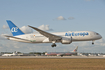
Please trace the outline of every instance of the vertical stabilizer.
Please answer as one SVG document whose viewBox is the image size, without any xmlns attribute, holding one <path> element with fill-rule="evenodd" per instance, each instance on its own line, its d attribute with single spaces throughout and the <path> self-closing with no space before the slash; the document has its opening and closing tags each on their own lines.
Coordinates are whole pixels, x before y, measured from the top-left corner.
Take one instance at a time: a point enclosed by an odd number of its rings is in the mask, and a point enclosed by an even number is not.
<svg viewBox="0 0 105 70">
<path fill-rule="evenodd" d="M 78 48 L 78 45 L 73 51 L 73 52 L 77 52 Z"/>
<path fill-rule="evenodd" d="M 13 21 L 7 20 L 6 20 L 9 26 L 11 33 L 12 31 L 13 36 L 21 35 L 25 34 L 12 22 Z"/>
</svg>

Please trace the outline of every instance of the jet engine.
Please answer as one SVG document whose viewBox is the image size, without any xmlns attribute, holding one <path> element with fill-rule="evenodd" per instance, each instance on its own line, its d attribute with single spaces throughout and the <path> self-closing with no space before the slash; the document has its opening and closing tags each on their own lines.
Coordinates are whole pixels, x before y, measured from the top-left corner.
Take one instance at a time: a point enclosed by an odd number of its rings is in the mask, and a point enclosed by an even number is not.
<svg viewBox="0 0 105 70">
<path fill-rule="evenodd" d="M 64 44 L 68 44 L 72 43 L 72 37 L 70 38 L 62 38 L 61 43 Z"/>
</svg>

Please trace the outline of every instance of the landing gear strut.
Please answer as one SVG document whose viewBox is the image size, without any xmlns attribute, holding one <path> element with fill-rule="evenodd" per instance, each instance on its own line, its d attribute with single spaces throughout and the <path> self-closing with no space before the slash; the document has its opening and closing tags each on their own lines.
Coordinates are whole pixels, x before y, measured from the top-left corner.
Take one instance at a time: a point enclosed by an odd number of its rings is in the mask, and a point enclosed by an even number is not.
<svg viewBox="0 0 105 70">
<path fill-rule="evenodd" d="M 56 44 L 54 43 L 50 46 L 55 47 L 56 47 Z"/>
</svg>

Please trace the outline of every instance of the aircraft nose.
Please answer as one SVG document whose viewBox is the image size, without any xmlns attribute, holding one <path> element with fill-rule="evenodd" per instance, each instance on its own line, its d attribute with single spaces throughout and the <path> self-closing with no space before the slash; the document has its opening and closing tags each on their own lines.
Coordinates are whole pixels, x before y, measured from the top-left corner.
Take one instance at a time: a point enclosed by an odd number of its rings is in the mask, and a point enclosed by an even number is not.
<svg viewBox="0 0 105 70">
<path fill-rule="evenodd" d="M 101 34 L 100 36 L 100 40 L 102 38 Z"/>
<path fill-rule="evenodd" d="M 98 39 L 101 39 L 103 37 L 98 33 L 96 33 Z"/>
<path fill-rule="evenodd" d="M 98 37 L 100 39 L 103 37 L 99 34 Z"/>
</svg>

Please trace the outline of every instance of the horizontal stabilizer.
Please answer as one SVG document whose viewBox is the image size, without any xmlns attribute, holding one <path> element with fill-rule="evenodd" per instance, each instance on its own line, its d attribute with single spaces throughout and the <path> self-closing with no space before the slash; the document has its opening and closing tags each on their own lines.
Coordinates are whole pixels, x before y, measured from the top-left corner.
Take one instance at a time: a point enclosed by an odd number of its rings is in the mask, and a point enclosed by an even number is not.
<svg viewBox="0 0 105 70">
<path fill-rule="evenodd" d="M 16 37 L 4 35 L 6 37 L 8 37 L 8 39 L 11 38 L 22 40 L 31 42 L 29 41 L 31 40 L 28 40 Z"/>
</svg>

